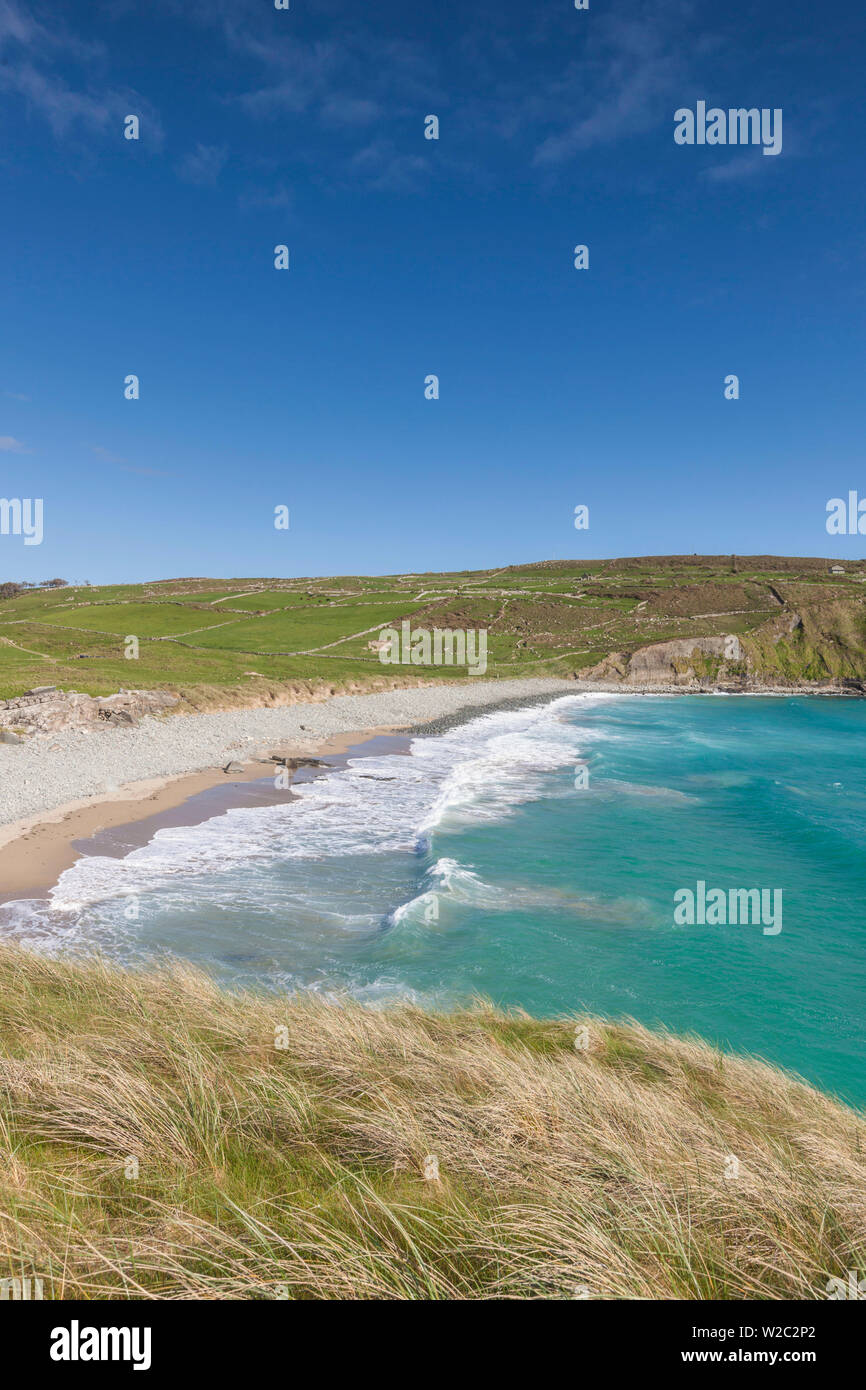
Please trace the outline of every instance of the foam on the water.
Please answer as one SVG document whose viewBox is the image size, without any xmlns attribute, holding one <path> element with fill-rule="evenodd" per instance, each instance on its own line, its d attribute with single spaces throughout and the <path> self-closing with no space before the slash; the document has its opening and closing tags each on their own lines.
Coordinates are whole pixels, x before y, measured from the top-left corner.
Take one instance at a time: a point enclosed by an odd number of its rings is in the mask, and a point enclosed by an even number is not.
<svg viewBox="0 0 866 1390">
<path fill-rule="evenodd" d="M 125 859 L 84 858 L 63 876 L 49 902 L 0 907 L 0 929 L 42 950 L 98 947 L 121 962 L 146 962 L 165 953 L 189 958 L 231 985 L 350 994 L 374 1004 L 410 997 L 428 1006 L 451 1007 L 480 996 L 543 1018 L 589 1011 L 702 1034 L 720 1045 L 764 1056 L 863 1103 L 866 1099 L 866 919 L 866 704 L 846 700 L 618 696 L 579 698 L 486 714 L 440 735 L 413 740 L 409 753 L 353 759 L 347 767 L 300 784 L 292 802 L 233 810 L 198 826 L 165 829 Z M 673 895 L 704 880 L 711 887 L 765 888 L 784 893 L 784 929 L 771 937 L 755 925 L 676 922 Z"/>
<path fill-rule="evenodd" d="M 619 697 L 580 695 L 563 697 L 546 706 L 488 713 L 435 737 L 414 739 L 409 753 L 351 759 L 346 768 L 293 787 L 296 799 L 285 804 L 233 809 L 201 824 L 160 829 L 149 843 L 123 857 L 85 856 L 63 873 L 48 902 L 18 902 L 0 908 L 0 929 L 39 949 L 93 944 L 122 951 L 130 904 L 157 896 L 165 911 L 188 902 L 191 887 L 209 900 L 233 897 L 232 877 L 238 868 L 256 873 L 255 911 L 269 905 L 268 870 L 285 862 L 407 851 L 424 853 L 433 830 L 447 821 L 465 823 L 503 820 L 518 806 L 543 795 L 545 775 L 578 759 L 584 746 L 601 736 L 599 731 L 562 720 L 563 711 Z M 368 927 L 376 915 L 357 913 L 355 922 L 342 915 L 342 927 Z M 242 907 L 234 894 L 233 908 Z"/>
</svg>

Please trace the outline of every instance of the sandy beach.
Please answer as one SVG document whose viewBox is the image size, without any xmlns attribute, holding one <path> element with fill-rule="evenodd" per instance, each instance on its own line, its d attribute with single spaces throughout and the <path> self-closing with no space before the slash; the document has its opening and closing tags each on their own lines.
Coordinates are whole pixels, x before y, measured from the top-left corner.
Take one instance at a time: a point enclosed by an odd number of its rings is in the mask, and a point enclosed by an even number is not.
<svg viewBox="0 0 866 1390">
<path fill-rule="evenodd" d="M 273 761 L 256 758 L 228 774 L 219 766 L 199 772 L 131 782 L 109 795 L 75 801 L 52 810 L 0 826 L 0 903 L 26 896 L 43 896 L 82 853 L 94 852 L 87 843 L 114 828 L 153 821 L 155 829 L 168 821 L 167 812 L 203 801 L 205 793 L 219 789 L 221 808 L 245 800 L 240 791 L 244 784 L 256 784 L 266 779 L 270 786 L 278 767 Z M 319 744 L 312 754 L 292 746 L 274 747 L 274 756 L 324 758 L 334 757 L 385 734 L 387 729 L 337 736 Z M 189 823 L 213 813 L 194 809 L 184 818 Z"/>
<path fill-rule="evenodd" d="M 232 787 L 274 776 L 273 757 L 328 758 L 387 733 L 423 727 L 428 733 L 489 707 L 579 693 L 573 681 L 525 680 L 477 682 L 333 697 L 327 702 L 144 719 L 138 727 L 128 729 L 68 730 L 0 748 L 0 901 L 44 894 L 83 851 L 80 844 L 105 831 L 160 816 L 216 787 Z M 240 765 L 239 770 L 223 771 L 231 762 Z"/>
</svg>

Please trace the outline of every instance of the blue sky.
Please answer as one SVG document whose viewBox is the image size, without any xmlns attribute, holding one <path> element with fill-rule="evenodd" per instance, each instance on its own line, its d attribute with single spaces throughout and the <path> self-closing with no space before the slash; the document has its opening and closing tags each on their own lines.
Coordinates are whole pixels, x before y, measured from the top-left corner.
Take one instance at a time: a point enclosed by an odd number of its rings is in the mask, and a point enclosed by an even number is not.
<svg viewBox="0 0 866 1390">
<path fill-rule="evenodd" d="M 627 3 L 599 0 L 576 12 L 571 1 L 292 0 L 287 13 L 266 0 L 0 1 L 0 497 L 44 498 L 44 543 L 0 535 L 0 578 L 120 581 L 183 575 L 302 575 L 474 568 L 549 558 L 704 552 L 862 555 L 866 543 L 825 534 L 826 500 L 866 486 L 864 459 L 864 67 L 866 25 L 860 5 Z M 783 109 L 783 150 L 773 158 L 750 146 L 677 146 L 673 113 L 697 104 Z M 590 506 L 590 530 L 573 529 L 575 505 Z M 140 141 L 122 138 L 128 113 L 141 119 Z M 589 270 L 574 270 L 574 245 L 589 245 Z M 274 270 L 276 244 L 290 247 L 291 269 Z M 127 374 L 140 376 L 140 400 L 123 399 Z M 273 528 L 275 506 L 290 507 L 290 531 Z M 426 115 L 440 117 L 440 140 L 424 140 Z M 427 375 L 439 375 L 440 399 L 424 399 Z M 724 381 L 739 376 L 740 399 L 725 400 Z"/>
</svg>

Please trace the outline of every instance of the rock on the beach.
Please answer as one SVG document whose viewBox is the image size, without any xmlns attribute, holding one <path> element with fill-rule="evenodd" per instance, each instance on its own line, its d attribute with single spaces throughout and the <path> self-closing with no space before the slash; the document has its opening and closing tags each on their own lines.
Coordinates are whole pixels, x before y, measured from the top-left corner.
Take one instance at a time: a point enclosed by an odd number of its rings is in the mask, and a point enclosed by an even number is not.
<svg viewBox="0 0 866 1390">
<path fill-rule="evenodd" d="M 322 760 L 314 757 L 296 757 L 280 755 L 271 755 L 269 760 L 277 764 L 285 767 L 291 770 L 296 770 L 302 767 L 315 767 L 322 766 Z"/>
<path fill-rule="evenodd" d="M 112 725 L 132 727 L 145 715 L 164 711 L 177 704 L 177 698 L 163 691 L 123 691 L 107 697 L 93 697 L 73 691 L 65 692 L 52 687 L 38 687 L 23 695 L 0 703 L 0 723 L 5 715 L 14 725 L 34 734 L 53 733 L 68 729 L 86 729 L 106 722 Z"/>
<path fill-rule="evenodd" d="M 0 743 L 12 745 L 24 743 L 24 741 L 22 737 L 10 730 L 4 729 L 0 731 Z"/>
<path fill-rule="evenodd" d="M 0 747 L 0 825 L 94 795 L 107 782 L 123 784 L 219 768 L 237 760 L 237 749 L 261 748 L 264 760 L 272 750 L 283 749 L 291 762 L 293 753 L 307 754 L 313 763 L 320 743 L 339 735 L 399 727 L 435 733 L 438 725 L 483 712 L 486 707 L 555 697 L 575 692 L 576 682 L 545 677 L 510 681 L 467 681 L 391 689 L 272 707 L 244 708 L 153 718 L 145 714 L 140 724 L 120 729 L 96 714 L 80 724 L 66 722 L 48 737 L 27 737 L 15 750 Z M 30 729 L 19 716 L 0 712 L 0 725 Z M 112 699 L 116 705 L 136 697 L 136 692 L 122 692 Z M 138 696 L 151 697 L 161 714 L 160 692 L 138 692 Z M 91 706 L 109 703 L 78 695 Z M 57 695 L 48 694 L 42 709 Z"/>
</svg>

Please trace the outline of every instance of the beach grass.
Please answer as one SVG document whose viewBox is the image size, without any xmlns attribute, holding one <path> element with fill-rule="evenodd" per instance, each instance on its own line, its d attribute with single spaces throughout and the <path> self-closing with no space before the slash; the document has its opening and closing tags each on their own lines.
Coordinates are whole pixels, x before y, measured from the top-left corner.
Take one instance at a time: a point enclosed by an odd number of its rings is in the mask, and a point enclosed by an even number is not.
<svg viewBox="0 0 866 1390">
<path fill-rule="evenodd" d="M 722 1054 L 701 1041 L 590 1018 L 544 1021 L 479 1004 L 447 1015 L 407 1005 L 379 1009 L 310 994 L 267 996 L 224 992 L 204 974 L 174 963 L 150 972 L 124 972 L 101 961 L 58 960 L 3 945 L 0 955 L 0 1278 L 41 1277 L 47 1299 L 123 1299 L 765 1299 L 824 1298 L 828 1279 L 866 1266 L 866 1117 L 765 1063 Z"/>
</svg>

